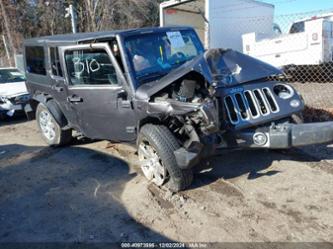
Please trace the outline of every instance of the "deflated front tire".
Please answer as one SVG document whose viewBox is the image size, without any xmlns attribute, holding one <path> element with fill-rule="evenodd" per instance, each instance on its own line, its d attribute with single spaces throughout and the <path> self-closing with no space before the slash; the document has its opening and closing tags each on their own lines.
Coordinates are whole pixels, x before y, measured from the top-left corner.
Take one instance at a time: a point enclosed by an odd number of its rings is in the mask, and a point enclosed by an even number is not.
<svg viewBox="0 0 333 249">
<path fill-rule="evenodd" d="M 143 172 L 147 179 L 160 186 L 164 184 L 169 189 L 173 192 L 177 192 L 185 189 L 191 184 L 193 177 L 192 170 L 189 169 L 183 170 L 178 166 L 174 153 L 180 146 L 172 133 L 168 129 L 168 128 L 162 125 L 157 125 L 147 124 L 142 127 L 138 139 L 138 150 L 139 162 Z"/>
</svg>

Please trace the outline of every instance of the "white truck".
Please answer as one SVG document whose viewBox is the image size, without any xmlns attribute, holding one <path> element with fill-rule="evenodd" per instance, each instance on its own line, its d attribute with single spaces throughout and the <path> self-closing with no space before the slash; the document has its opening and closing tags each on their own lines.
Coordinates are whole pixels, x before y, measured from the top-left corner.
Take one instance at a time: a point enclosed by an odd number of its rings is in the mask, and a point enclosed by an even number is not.
<svg viewBox="0 0 333 249">
<path fill-rule="evenodd" d="M 329 13 L 324 15 L 298 20 L 292 23 L 287 34 L 283 34 L 275 36 L 264 34 L 254 33 L 254 32 L 245 34 L 242 36 L 243 44 L 243 53 L 254 57 L 277 67 L 284 68 L 288 68 L 296 66 L 299 68 L 313 68 L 313 66 L 321 65 L 332 62 L 333 52 L 333 13 Z"/>
<path fill-rule="evenodd" d="M 242 43 L 242 35 L 246 33 L 255 32 L 262 32 L 273 35 L 274 5 L 252 0 L 230 0 L 226 1 L 218 0 L 172 0 L 161 3 L 160 8 L 160 26 L 189 26 L 194 27 L 200 38 L 206 48 L 230 48 L 242 52 L 243 48 Z"/>
</svg>

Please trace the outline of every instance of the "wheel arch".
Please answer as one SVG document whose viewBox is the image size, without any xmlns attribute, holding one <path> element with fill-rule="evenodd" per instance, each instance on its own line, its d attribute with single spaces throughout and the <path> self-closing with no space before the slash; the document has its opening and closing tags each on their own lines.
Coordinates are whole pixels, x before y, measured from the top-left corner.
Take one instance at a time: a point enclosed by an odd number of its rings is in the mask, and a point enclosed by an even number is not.
<svg viewBox="0 0 333 249">
<path fill-rule="evenodd" d="M 38 104 L 43 104 L 50 112 L 53 117 L 59 125 L 62 129 L 63 128 L 68 125 L 68 121 L 64 114 L 63 113 L 59 105 L 56 100 L 49 95 L 47 94 L 38 94 L 33 96 L 32 101 L 32 102 L 35 107 L 34 111 L 35 110 L 37 109 Z"/>
<path fill-rule="evenodd" d="M 48 109 L 61 128 L 63 128 L 68 125 L 68 121 L 64 114 L 63 113 L 59 105 L 55 99 L 51 98 L 45 104 Z"/>
<path fill-rule="evenodd" d="M 153 125 L 163 124 L 163 123 L 160 118 L 156 117 L 152 117 L 151 116 L 144 118 L 139 121 L 137 126 L 138 132 L 140 131 L 141 127 L 147 124 L 155 124 Z"/>
</svg>

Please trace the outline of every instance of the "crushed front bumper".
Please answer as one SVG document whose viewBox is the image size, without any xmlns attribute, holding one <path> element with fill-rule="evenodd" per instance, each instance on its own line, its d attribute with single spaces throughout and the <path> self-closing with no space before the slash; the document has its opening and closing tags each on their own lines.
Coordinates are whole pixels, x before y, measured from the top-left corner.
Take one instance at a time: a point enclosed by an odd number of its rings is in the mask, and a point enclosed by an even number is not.
<svg viewBox="0 0 333 249">
<path fill-rule="evenodd" d="M 0 104 L 0 112 L 5 114 L 9 116 L 13 116 L 16 111 L 20 111 L 24 110 L 24 108 L 22 104 L 17 104 L 17 105 L 10 103 L 6 102 L 8 103 Z"/>
<path fill-rule="evenodd" d="M 333 122 L 321 122 L 319 123 L 297 124 L 291 124 L 289 123 L 277 125 L 273 125 L 268 128 L 259 128 L 255 130 L 249 130 L 236 133 L 237 142 L 238 146 L 242 147 L 261 148 L 265 148 L 278 149 L 296 147 L 308 145 L 325 143 L 333 141 Z"/>
<path fill-rule="evenodd" d="M 220 149 L 253 148 L 282 149 L 301 146 L 325 143 L 333 141 L 333 122 L 319 122 L 321 123 L 293 124 L 287 123 L 254 129 L 250 129 L 229 134 L 225 137 L 222 136 L 222 142 L 220 145 L 214 144 L 197 146 L 193 149 L 187 150 L 182 147 L 174 152 L 175 157 L 178 164 L 181 169 L 188 169 L 197 164 L 199 160 L 205 157 L 213 155 L 218 153 Z"/>
<path fill-rule="evenodd" d="M 0 112 L 9 116 L 13 116 L 14 115 L 16 111 L 24 111 L 25 106 L 27 105 L 30 99 L 30 95 L 28 94 L 22 94 L 24 95 L 20 95 L 13 97 L 7 98 L 9 97 L 0 97 Z"/>
</svg>

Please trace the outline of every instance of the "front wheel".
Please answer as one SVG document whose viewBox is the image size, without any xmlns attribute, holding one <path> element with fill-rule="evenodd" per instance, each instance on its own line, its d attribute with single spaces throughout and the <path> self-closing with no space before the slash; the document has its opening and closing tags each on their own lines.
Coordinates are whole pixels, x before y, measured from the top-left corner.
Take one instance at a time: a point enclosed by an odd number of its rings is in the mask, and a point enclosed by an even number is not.
<svg viewBox="0 0 333 249">
<path fill-rule="evenodd" d="M 165 126 L 148 124 L 141 128 L 138 139 L 138 152 L 139 162 L 142 170 L 147 179 L 160 186 L 165 184 L 167 188 L 174 192 L 177 192 L 185 189 L 191 184 L 193 177 L 192 169 L 183 170 L 178 167 L 174 153 L 174 151 L 180 148 L 179 144 L 173 134 Z"/>
<path fill-rule="evenodd" d="M 36 114 L 36 118 L 40 131 L 42 134 L 43 139 L 48 145 L 53 146 L 59 146 L 67 144 L 71 142 L 72 140 L 72 131 L 70 130 L 62 130 L 60 126 L 49 111 L 46 106 L 40 103 L 37 107 Z"/>
</svg>

